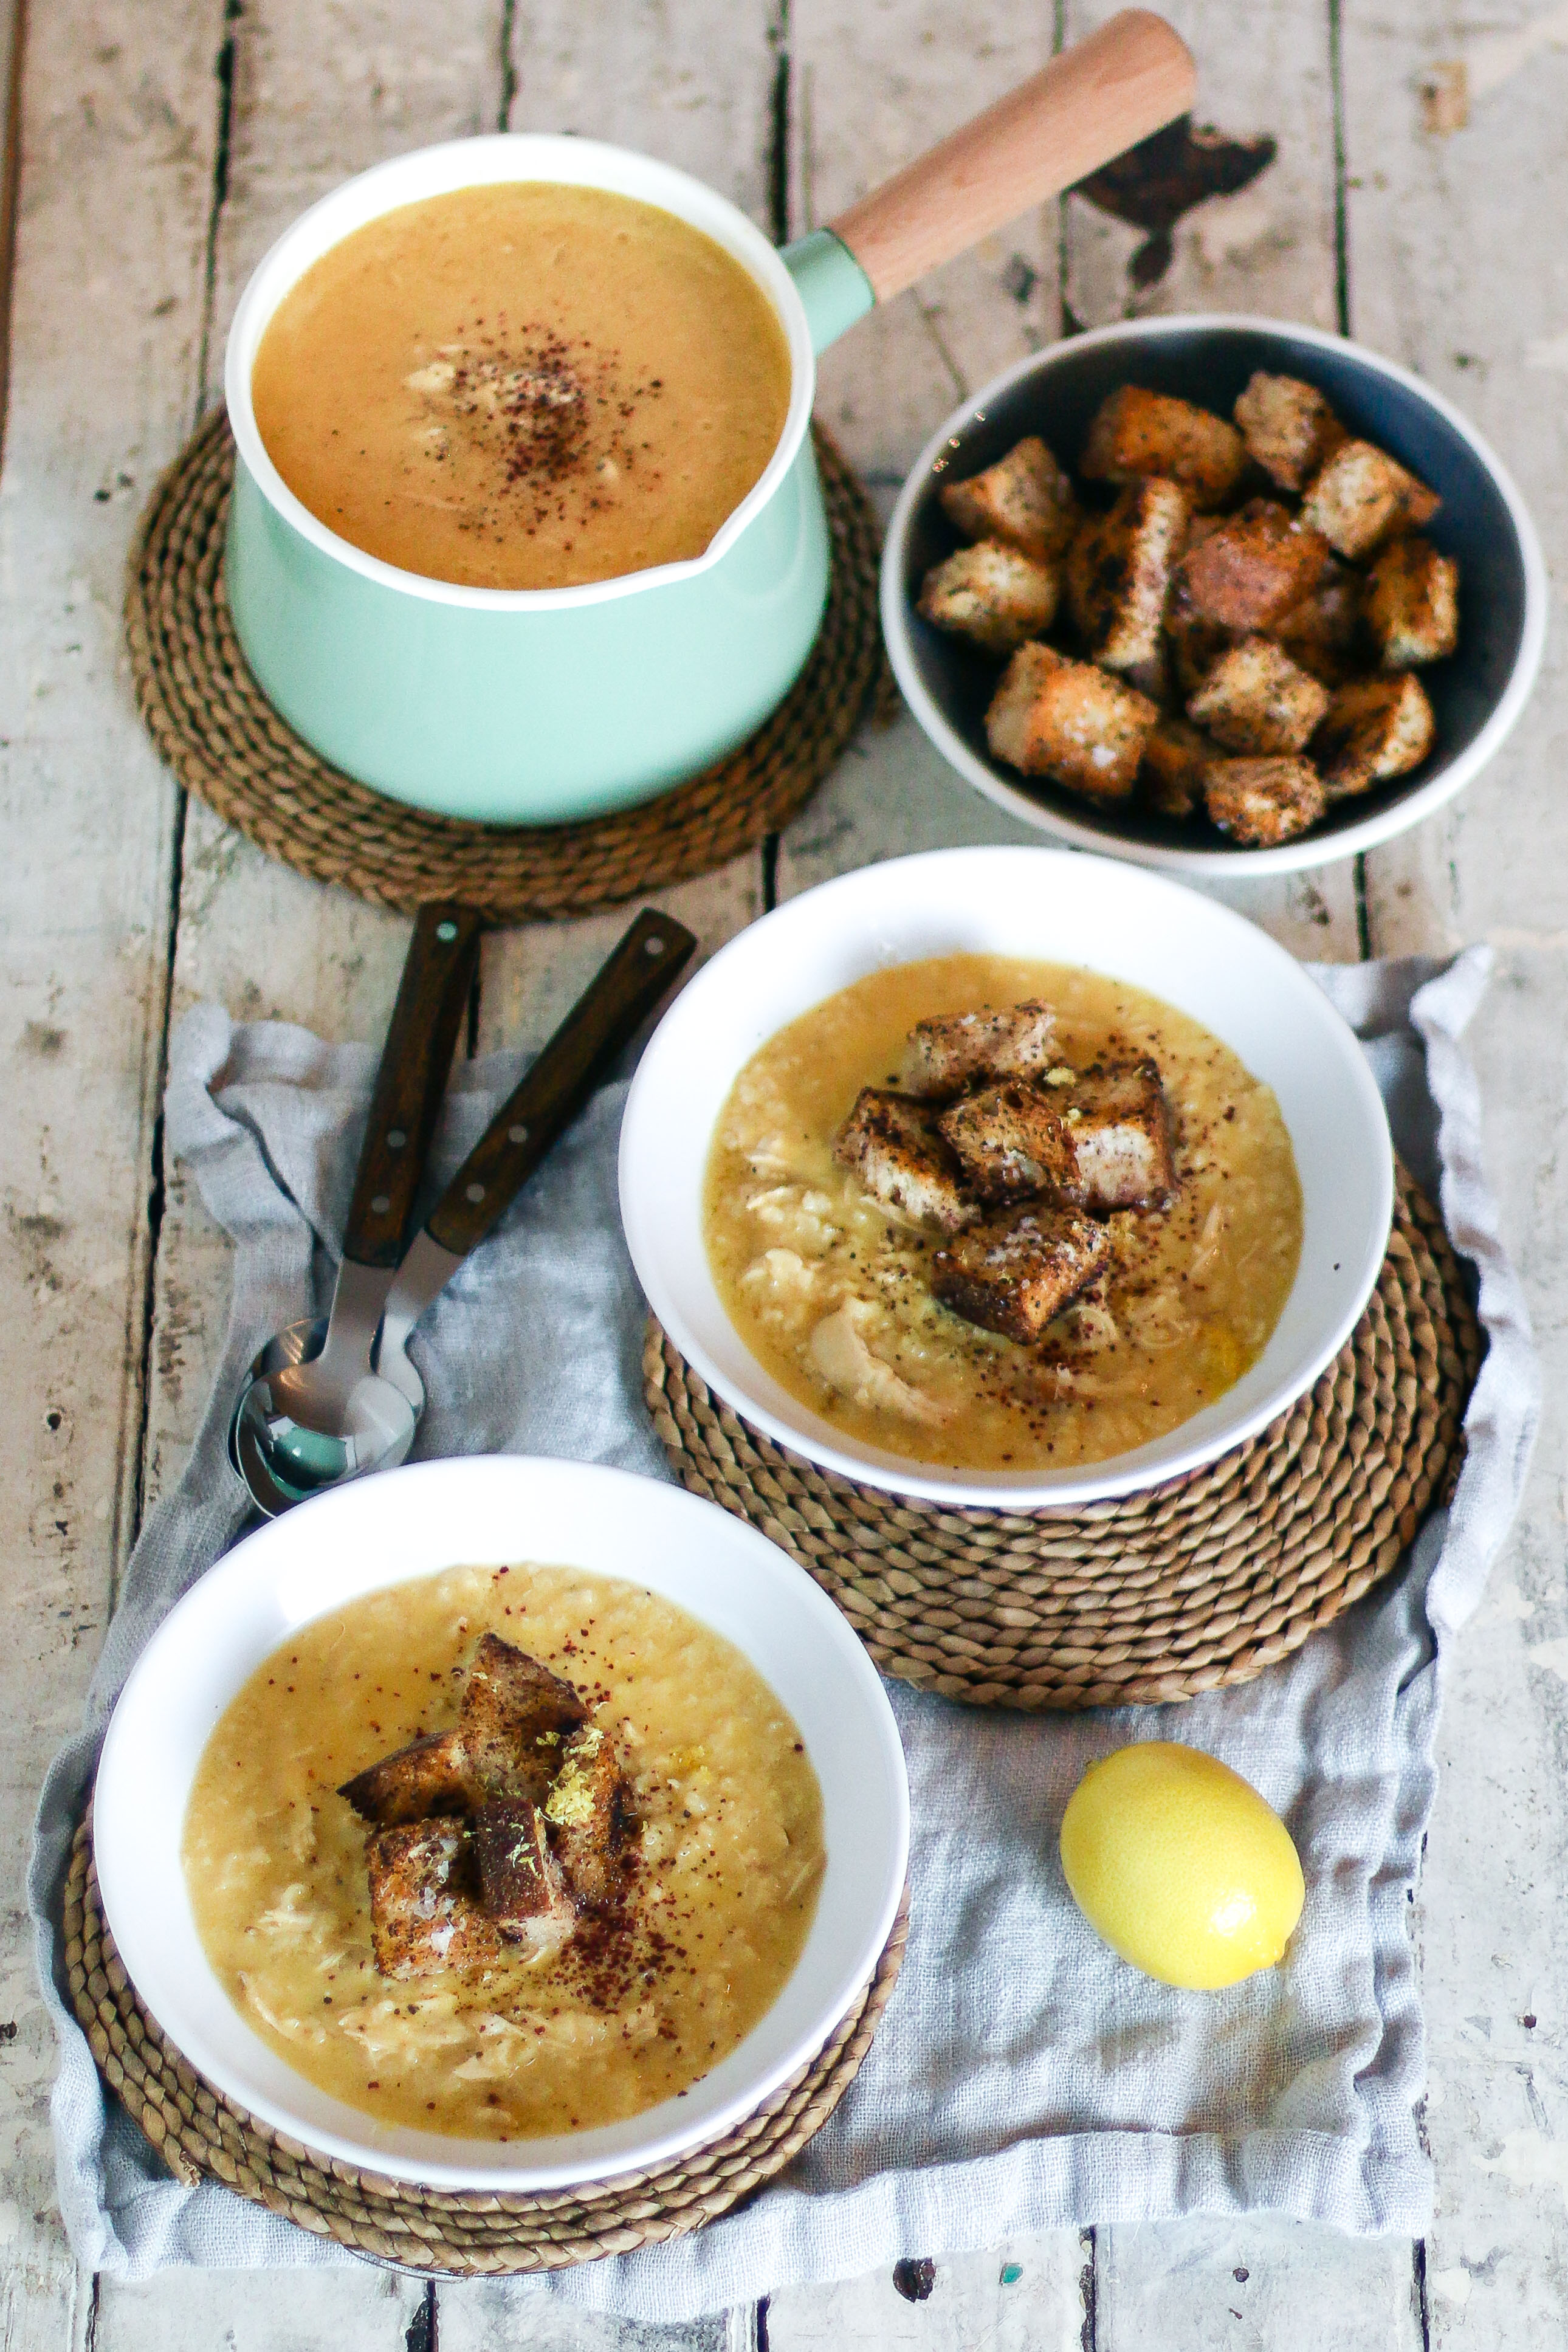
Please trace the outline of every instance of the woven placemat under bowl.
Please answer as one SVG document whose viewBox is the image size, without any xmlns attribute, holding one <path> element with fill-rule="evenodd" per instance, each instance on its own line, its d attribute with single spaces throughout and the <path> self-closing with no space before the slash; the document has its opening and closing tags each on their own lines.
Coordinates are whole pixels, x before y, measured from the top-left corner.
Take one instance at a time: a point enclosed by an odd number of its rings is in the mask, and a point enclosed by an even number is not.
<svg viewBox="0 0 1568 2352">
<path fill-rule="evenodd" d="M 1184 1478 L 1127 1498 L 1061 1512 L 955 1508 L 891 1493 L 821 1469 L 769 1438 L 717 1399 L 654 1320 L 644 1350 L 645 1396 L 671 1464 L 687 1487 L 748 1520 L 796 1558 L 847 1614 L 882 1672 L 966 1702 L 1030 1710 L 1175 1701 L 1249 1679 L 1289 1655 L 1394 1569 L 1432 1503 L 1447 1499 L 1461 1457 L 1463 1416 L 1480 1359 L 1479 1337 L 1457 1260 L 1436 1212 L 1400 1168 L 1394 1229 L 1377 1287 L 1351 1339 L 1307 1396 L 1247 1444 Z"/>
<path fill-rule="evenodd" d="M 71 2001 L 106 2084 L 182 2183 L 212 2179 L 310 2231 L 373 2259 L 419 2272 L 459 2275 L 505 2275 L 560 2268 L 689 2233 L 748 2198 L 790 2162 L 830 2116 L 860 2068 L 898 1978 L 908 1931 L 908 1888 L 873 1976 L 816 2056 L 726 2135 L 659 2168 L 542 2194 L 437 2191 L 356 2170 L 263 2125 L 209 2084 L 169 2041 L 131 1986 L 100 1910 L 91 1851 L 91 1806 L 73 1842 L 63 1902 L 65 1962 Z"/>
<path fill-rule="evenodd" d="M 528 828 L 469 823 L 417 810 L 353 781 L 312 752 L 266 700 L 237 644 L 223 588 L 222 560 L 235 453 L 226 415 L 219 410 L 203 424 L 155 490 L 131 559 L 124 616 L 136 700 L 161 753 L 182 784 L 266 852 L 312 877 L 405 912 L 436 898 L 456 898 L 503 921 L 572 918 L 709 871 L 760 843 L 798 810 L 845 750 L 871 700 L 888 687 L 878 614 L 879 532 L 866 495 L 827 430 L 813 427 L 834 551 L 829 601 L 816 644 L 795 687 L 754 735 L 726 759 L 641 807 L 576 824 Z"/>
</svg>

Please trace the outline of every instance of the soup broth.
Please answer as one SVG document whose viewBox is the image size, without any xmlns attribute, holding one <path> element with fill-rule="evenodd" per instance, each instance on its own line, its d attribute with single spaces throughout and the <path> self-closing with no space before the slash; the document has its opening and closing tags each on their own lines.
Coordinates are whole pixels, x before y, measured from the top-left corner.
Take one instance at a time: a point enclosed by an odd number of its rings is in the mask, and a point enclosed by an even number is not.
<svg viewBox="0 0 1568 2352">
<path fill-rule="evenodd" d="M 312 266 L 280 303 L 259 341 L 251 390 L 260 436 L 283 480 L 313 515 L 345 540 L 394 566 L 445 582 L 494 589 L 541 589 L 595 582 L 700 555 L 766 467 L 787 416 L 792 373 L 787 343 L 768 299 L 745 269 L 710 237 L 663 209 L 596 188 L 521 181 L 462 189 L 398 208 L 353 232 Z"/>
<path fill-rule="evenodd" d="M 820 1790 L 794 1721 L 751 1664 L 726 1641 L 647 1589 L 560 1567 L 460 1568 L 367 1596 L 308 1624 L 258 1669 L 224 1713 L 202 1757 L 184 1830 L 184 1863 L 199 1932 L 211 1963 L 248 2025 L 311 2084 L 387 2123 L 500 2141 L 605 2125 L 686 2090 L 728 2053 L 770 2008 L 794 1968 L 812 1925 L 825 1863 Z M 487 1630 L 572 1681 L 625 1758 L 637 1830 L 626 1913 L 615 1935 L 597 1927 L 548 1957 L 388 1979 L 373 1964 L 363 1822 L 338 1788 L 377 1759 L 455 1718 L 454 1688 Z"/>
<path fill-rule="evenodd" d="M 760 1364 L 798 1402 L 855 1438 L 905 1458 L 943 1467 L 995 1471 L 1074 1467 L 1131 1450 L 1163 1434 L 1222 1395 L 1261 1355 L 1294 1282 L 1302 1235 L 1301 1192 L 1289 1135 L 1274 1096 L 1216 1036 L 1151 994 L 1085 970 L 990 956 L 957 955 L 876 971 L 805 1013 L 767 1042 L 739 1074 L 717 1125 L 705 1182 L 705 1229 L 710 1268 L 725 1307 Z M 1177 1189 L 1165 1207 L 1110 1215 L 1111 1268 L 1029 1344 L 976 1327 L 938 1302 L 930 1290 L 931 1258 L 946 1236 L 875 1199 L 834 1155 L 834 1141 L 861 1087 L 900 1087 L 908 1033 L 918 1021 L 1022 1003 L 1043 999 L 1057 1013 L 1052 1055 L 1074 1069 L 1152 1056 L 1158 1065 L 1172 1118 Z M 812 1337 L 849 1301 L 857 1376 L 838 1385 L 823 1377 Z"/>
</svg>

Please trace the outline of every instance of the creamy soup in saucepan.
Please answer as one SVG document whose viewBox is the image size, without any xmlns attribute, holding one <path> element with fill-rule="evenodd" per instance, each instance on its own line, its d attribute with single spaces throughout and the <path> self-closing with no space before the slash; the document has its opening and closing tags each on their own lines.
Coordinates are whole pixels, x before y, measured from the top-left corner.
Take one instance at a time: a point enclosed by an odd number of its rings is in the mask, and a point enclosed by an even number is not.
<svg viewBox="0 0 1568 2352">
<path fill-rule="evenodd" d="M 746 270 L 709 236 L 667 211 L 605 190 L 523 181 L 461 189 L 393 210 L 347 236 L 312 266 L 279 304 L 260 341 L 251 378 L 260 437 L 287 486 L 331 530 L 389 564 L 445 582 L 497 589 L 542 589 L 598 581 L 700 555 L 766 467 L 788 413 L 792 363 L 771 303 Z"/>
<path fill-rule="evenodd" d="M 560 1567 L 461 1568 L 364 1597 L 307 1625 L 258 1670 L 220 1718 L 202 1759 L 183 1832 L 186 1879 L 207 1957 L 249 2026 L 317 2086 L 388 2123 L 501 2141 L 594 2126 L 636 2114 L 686 2089 L 726 2055 L 770 2008 L 795 1965 L 814 1918 L 825 1863 L 820 1790 L 795 1723 L 761 1676 L 730 1643 L 645 1588 Z M 614 1853 L 593 1822 L 595 1771 L 613 1780 Z M 538 1776 L 530 1802 L 497 1807 L 513 1766 Z M 507 1678 L 523 1681 L 530 1755 L 507 1757 L 520 1718 Z M 486 1838 L 498 1819 L 511 1825 L 497 1896 Z"/>
<path fill-rule="evenodd" d="M 718 1123 L 706 1174 L 705 1226 L 710 1262 L 725 1307 L 759 1362 L 799 1402 L 858 1440 L 929 1465 L 990 1470 L 1066 1468 L 1131 1450 L 1164 1433 L 1220 1396 L 1261 1355 L 1294 1281 L 1302 1237 L 1301 1193 L 1289 1138 L 1275 1097 L 1215 1035 L 1152 995 L 1080 968 L 958 954 L 875 972 L 802 1015 L 763 1045 L 739 1074 Z"/>
</svg>

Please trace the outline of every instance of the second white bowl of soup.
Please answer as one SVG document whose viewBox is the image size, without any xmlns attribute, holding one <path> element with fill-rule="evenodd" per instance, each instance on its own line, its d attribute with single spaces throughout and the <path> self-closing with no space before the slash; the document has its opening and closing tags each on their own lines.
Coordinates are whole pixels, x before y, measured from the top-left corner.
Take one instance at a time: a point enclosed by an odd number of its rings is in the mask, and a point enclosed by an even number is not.
<svg viewBox="0 0 1568 2352">
<path fill-rule="evenodd" d="M 1348 1338 L 1377 1278 L 1393 1215 L 1393 1155 L 1384 1105 L 1353 1034 L 1297 962 L 1252 924 L 1192 892 L 1114 863 L 1054 851 L 973 848 L 896 860 L 818 887 L 751 927 L 687 986 L 645 1054 L 627 1107 L 621 1150 L 621 1209 L 633 1260 L 656 1315 L 709 1385 L 758 1428 L 826 1468 L 934 1501 L 1071 1507 L 1179 1477 L 1250 1436 L 1308 1389 Z"/>
<path fill-rule="evenodd" d="M 494 1457 L 411 1465 L 335 1490 L 258 1530 L 192 1589 L 152 1638 L 115 1707 L 97 1779 L 93 1843 L 105 1915 L 132 1981 L 184 2054 L 230 2099 L 326 2158 L 441 2189 L 542 2190 L 656 2165 L 720 2137 L 818 2052 L 869 1977 L 892 1926 L 907 1866 L 908 1793 L 897 1728 L 876 1672 L 832 1603 L 757 1531 L 672 1486 L 578 1463 Z"/>
</svg>

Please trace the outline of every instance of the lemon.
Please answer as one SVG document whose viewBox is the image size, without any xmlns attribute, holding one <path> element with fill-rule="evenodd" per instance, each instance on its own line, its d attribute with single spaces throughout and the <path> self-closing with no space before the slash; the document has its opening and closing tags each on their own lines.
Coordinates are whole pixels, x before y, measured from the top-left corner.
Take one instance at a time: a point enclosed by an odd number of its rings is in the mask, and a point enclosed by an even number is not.
<svg viewBox="0 0 1568 2352">
<path fill-rule="evenodd" d="M 1248 1782 L 1220 1761 L 1181 1744 L 1151 1741 L 1122 1748 L 1089 1768 L 1065 1810 L 1059 1849 L 1068 1887 L 1089 1923 L 1120 1956 L 1159 1981 L 1182 1988 L 1209 1990 L 1228 1986 L 1279 1960 L 1302 1910 L 1306 1885 L 1295 1846 L 1280 1818 Z"/>
</svg>

